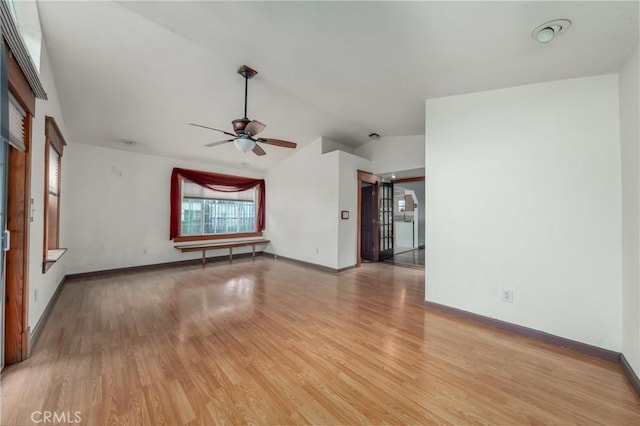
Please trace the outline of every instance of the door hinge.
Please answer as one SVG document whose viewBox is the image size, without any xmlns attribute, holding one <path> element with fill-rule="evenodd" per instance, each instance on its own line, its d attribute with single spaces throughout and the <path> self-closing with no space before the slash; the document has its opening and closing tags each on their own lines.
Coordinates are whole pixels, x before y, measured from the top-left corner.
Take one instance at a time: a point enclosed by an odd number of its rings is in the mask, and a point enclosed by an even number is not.
<svg viewBox="0 0 640 426">
<path fill-rule="evenodd" d="M 10 231 L 5 229 L 2 235 L 1 247 L 4 252 L 9 251 L 10 247 Z"/>
</svg>

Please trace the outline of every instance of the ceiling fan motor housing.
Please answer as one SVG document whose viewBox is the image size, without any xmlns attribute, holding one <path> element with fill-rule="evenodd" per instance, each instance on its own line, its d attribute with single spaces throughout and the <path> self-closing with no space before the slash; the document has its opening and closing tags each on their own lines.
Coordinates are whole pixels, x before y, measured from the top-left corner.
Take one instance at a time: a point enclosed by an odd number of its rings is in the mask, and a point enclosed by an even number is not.
<svg viewBox="0 0 640 426">
<path fill-rule="evenodd" d="M 252 121 L 247 118 L 239 118 L 241 119 L 236 119 L 232 121 L 233 128 L 236 133 L 244 133 L 247 124 L 251 122 Z"/>
</svg>

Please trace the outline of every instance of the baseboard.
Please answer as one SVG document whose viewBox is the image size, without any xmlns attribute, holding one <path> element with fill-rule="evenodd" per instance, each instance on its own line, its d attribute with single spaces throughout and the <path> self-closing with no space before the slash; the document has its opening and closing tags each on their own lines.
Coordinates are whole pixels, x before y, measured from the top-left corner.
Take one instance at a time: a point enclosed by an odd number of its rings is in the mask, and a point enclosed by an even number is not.
<svg viewBox="0 0 640 426">
<path fill-rule="evenodd" d="M 27 358 L 30 354 L 31 350 L 37 339 L 41 331 L 41 330 L 49 316 L 49 315 L 63 288 L 66 282 L 66 277 L 63 277 L 56 289 L 53 295 L 49 301 L 43 313 L 38 321 L 29 335 L 29 340 L 27 346 Z"/>
<path fill-rule="evenodd" d="M 192 259 L 152 264 L 102 270 L 71 274 L 66 276 L 66 280 L 72 280 L 93 278 L 130 273 L 156 270 L 160 269 L 164 269 L 182 266 L 202 265 L 202 258 Z M 210 262 L 229 261 L 229 255 L 223 255 L 219 256 L 206 257 L 206 265 Z M 250 251 L 249 253 L 232 254 L 234 260 L 254 256 Z M 255 255 L 259 256 L 263 254 L 263 252 L 256 251 Z"/>
<path fill-rule="evenodd" d="M 337 269 L 336 272 L 337 273 L 343 272 L 349 270 L 354 269 L 358 266 L 354 264 L 354 265 L 349 266 Z"/>
<path fill-rule="evenodd" d="M 620 363 L 631 385 L 634 389 L 638 396 L 640 396 L 640 380 L 636 373 L 633 369 L 624 355 L 625 354 L 620 354 Z"/>
<path fill-rule="evenodd" d="M 355 264 L 350 266 L 338 269 L 333 268 L 304 261 L 275 254 L 266 252 L 264 252 L 264 255 L 273 259 L 289 261 L 290 262 L 297 263 L 304 266 L 320 270 L 327 272 L 338 273 L 348 270 L 356 268 Z"/>
<path fill-rule="evenodd" d="M 463 318 L 517 334 L 562 347 L 566 347 L 576 351 L 582 353 L 615 363 L 620 363 L 621 353 L 617 352 L 584 343 L 568 339 L 541 331 L 492 318 L 470 312 L 429 301 L 425 301 L 424 305 L 429 308 L 454 315 Z"/>
</svg>

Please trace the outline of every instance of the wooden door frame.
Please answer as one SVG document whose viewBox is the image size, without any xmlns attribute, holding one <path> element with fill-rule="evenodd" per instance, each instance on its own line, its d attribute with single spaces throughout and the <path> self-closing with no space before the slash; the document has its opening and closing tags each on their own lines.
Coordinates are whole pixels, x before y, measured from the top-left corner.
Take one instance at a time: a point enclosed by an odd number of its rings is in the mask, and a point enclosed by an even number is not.
<svg viewBox="0 0 640 426">
<path fill-rule="evenodd" d="M 29 278 L 29 240 L 31 197 L 30 195 L 32 118 L 35 113 L 35 96 L 20 67 L 5 42 L 5 51 L 8 79 L 8 89 L 24 110 L 26 114 L 23 123 L 25 152 L 21 152 L 13 148 L 9 149 L 8 185 L 7 192 L 7 228 L 11 233 L 11 249 L 6 252 L 5 313 L 5 365 L 21 361 L 28 357 L 30 342 L 30 330 L 28 324 Z"/>
<path fill-rule="evenodd" d="M 425 177 L 424 175 L 422 176 L 410 177 L 406 178 L 402 178 L 392 179 L 391 181 L 394 185 L 397 184 L 407 182 L 425 181 Z"/>
<path fill-rule="evenodd" d="M 377 193 L 378 193 L 379 182 L 381 182 L 381 178 L 365 171 L 358 170 L 357 211 L 357 258 L 356 267 L 360 267 L 362 259 L 361 254 L 361 236 L 362 214 L 362 183 L 366 183 L 373 184 L 375 188 L 374 191 L 376 193 L 375 202 L 374 200 L 376 213 L 374 217 L 376 217 L 376 223 L 377 225 L 379 221 Z M 379 253 L 379 229 L 376 225 L 374 238 L 375 249 L 375 253 Z"/>
</svg>

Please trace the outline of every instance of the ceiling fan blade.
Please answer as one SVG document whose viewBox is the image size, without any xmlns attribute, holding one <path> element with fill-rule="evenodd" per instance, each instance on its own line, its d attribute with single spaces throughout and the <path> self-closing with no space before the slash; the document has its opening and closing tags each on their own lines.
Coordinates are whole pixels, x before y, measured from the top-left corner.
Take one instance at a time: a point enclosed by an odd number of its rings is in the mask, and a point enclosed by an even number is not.
<svg viewBox="0 0 640 426">
<path fill-rule="evenodd" d="M 233 137 L 237 137 L 237 135 L 231 133 L 226 131 L 215 128 L 210 127 L 198 124 L 192 123 L 188 123 L 189 125 L 203 128 L 220 132 Z"/>
<path fill-rule="evenodd" d="M 257 141 L 263 143 L 282 147 L 289 148 L 296 148 L 298 144 L 291 142 L 287 141 L 278 139 L 266 138 L 258 138 Z"/>
<path fill-rule="evenodd" d="M 233 140 L 235 139 L 228 139 L 230 140 L 226 140 L 218 141 L 203 145 L 206 147 L 212 147 L 235 141 Z"/>
<path fill-rule="evenodd" d="M 257 144 L 256 143 L 254 147 L 252 150 L 256 155 L 261 156 L 266 155 L 266 152 Z"/>
<path fill-rule="evenodd" d="M 248 123 L 244 130 L 248 135 L 253 136 L 254 136 L 263 131 L 266 127 L 266 125 L 256 120 L 253 120 L 249 123 Z"/>
</svg>

